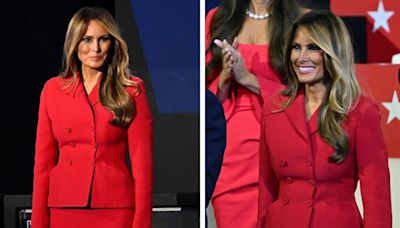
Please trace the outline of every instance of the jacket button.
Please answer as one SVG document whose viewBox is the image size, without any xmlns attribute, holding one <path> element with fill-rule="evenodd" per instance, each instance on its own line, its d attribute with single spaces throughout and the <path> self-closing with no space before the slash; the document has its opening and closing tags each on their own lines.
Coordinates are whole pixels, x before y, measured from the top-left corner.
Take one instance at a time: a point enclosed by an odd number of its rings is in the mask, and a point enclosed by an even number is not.
<svg viewBox="0 0 400 228">
<path fill-rule="evenodd" d="M 306 200 L 306 206 L 310 208 L 313 206 L 313 201 L 309 200 Z"/>
<path fill-rule="evenodd" d="M 93 143 L 93 146 L 96 150 L 98 148 L 98 144 L 97 143 Z"/>
<path fill-rule="evenodd" d="M 307 159 L 305 162 L 306 165 L 308 166 L 312 166 L 313 163 L 312 162 L 310 159 Z"/>
<path fill-rule="evenodd" d="M 67 128 L 64 130 L 68 133 L 71 133 L 72 129 L 71 131 L 71 128 Z"/>
<path fill-rule="evenodd" d="M 292 179 L 294 178 L 288 177 L 285 178 L 286 182 L 286 183 L 291 184 L 289 183 L 293 183 L 294 180 Z"/>
<path fill-rule="evenodd" d="M 290 204 L 289 203 L 289 199 L 288 198 L 284 198 L 283 200 L 283 204 L 286 205 Z"/>
<path fill-rule="evenodd" d="M 72 165 L 72 161 L 70 159 L 68 162 L 69 167 L 70 166 Z"/>
<path fill-rule="evenodd" d="M 280 160 L 280 166 L 285 167 L 287 166 L 287 161 L 285 159 L 281 159 L 283 160 Z"/>
<path fill-rule="evenodd" d="M 70 143 L 71 147 L 76 147 L 76 144 L 73 142 Z"/>
<path fill-rule="evenodd" d="M 93 126 L 89 129 L 93 132 L 95 131 L 95 127 Z"/>
<path fill-rule="evenodd" d="M 315 181 L 311 179 L 310 181 L 309 179 L 309 185 L 312 187 L 316 186 L 315 185 Z"/>
<path fill-rule="evenodd" d="M 89 163 L 92 167 L 95 163 L 93 160 L 90 160 Z"/>
</svg>

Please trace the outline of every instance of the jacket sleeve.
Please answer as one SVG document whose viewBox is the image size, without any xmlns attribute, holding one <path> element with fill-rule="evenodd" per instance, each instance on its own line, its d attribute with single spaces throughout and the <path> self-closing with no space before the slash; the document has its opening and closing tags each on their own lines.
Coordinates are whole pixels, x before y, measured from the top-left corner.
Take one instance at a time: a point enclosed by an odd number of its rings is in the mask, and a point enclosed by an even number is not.
<svg viewBox="0 0 400 228">
<path fill-rule="evenodd" d="M 266 131 L 265 111 L 264 107 L 261 119 L 261 129 L 259 153 L 259 187 L 258 210 L 257 228 L 264 228 L 265 226 L 268 206 L 277 198 L 278 190 L 279 187 L 277 178 L 271 164 L 267 141 L 265 131 Z"/>
<path fill-rule="evenodd" d="M 135 189 L 135 210 L 133 228 L 152 228 L 152 204 L 153 182 L 153 121 L 146 95 L 146 91 L 142 80 L 136 80 L 139 87 L 139 94 L 133 96 L 136 113 L 128 129 L 128 138 L 130 159 L 132 167 L 132 171 L 134 179 Z"/>
<path fill-rule="evenodd" d="M 375 104 L 374 104 L 368 106 L 362 114 L 358 123 L 356 135 L 356 144 L 355 146 L 358 170 L 358 174 L 360 181 L 361 193 L 363 202 L 364 214 L 364 228 L 372 228 L 377 227 L 384 228 L 388 228 L 392 227 L 391 201 L 390 190 L 390 181 L 388 165 L 388 156 L 380 123 L 379 107 Z"/>
<path fill-rule="evenodd" d="M 57 142 L 53 134 L 51 120 L 48 114 L 47 108 L 48 88 L 48 84 L 47 82 L 42 91 L 40 98 L 40 103 L 39 108 L 37 130 L 35 150 L 35 157 L 33 189 L 32 216 L 32 228 L 49 228 L 49 210 L 47 206 L 49 187 L 49 176 L 52 169 L 56 164 L 58 155 Z"/>
</svg>

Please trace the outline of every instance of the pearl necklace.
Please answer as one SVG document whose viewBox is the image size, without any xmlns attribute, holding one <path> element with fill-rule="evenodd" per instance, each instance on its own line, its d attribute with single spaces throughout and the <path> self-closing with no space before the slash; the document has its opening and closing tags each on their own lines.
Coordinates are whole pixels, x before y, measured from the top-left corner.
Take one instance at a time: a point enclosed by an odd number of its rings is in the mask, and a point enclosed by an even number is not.
<svg viewBox="0 0 400 228">
<path fill-rule="evenodd" d="M 246 10 L 246 13 L 251 19 L 260 20 L 268 19 L 270 15 L 271 14 L 267 13 L 263 15 L 258 15 L 251 12 L 249 11 L 251 10 Z"/>
</svg>

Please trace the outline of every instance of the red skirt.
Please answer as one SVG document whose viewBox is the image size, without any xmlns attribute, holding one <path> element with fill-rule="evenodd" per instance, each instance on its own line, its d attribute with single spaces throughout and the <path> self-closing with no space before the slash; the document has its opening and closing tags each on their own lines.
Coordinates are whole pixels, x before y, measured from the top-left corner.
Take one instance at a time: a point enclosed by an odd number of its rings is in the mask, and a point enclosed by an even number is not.
<svg viewBox="0 0 400 228">
<path fill-rule="evenodd" d="M 50 208 L 50 228 L 112 228 L 131 228 L 133 223 L 134 213 L 134 209 L 82 209 Z"/>
</svg>

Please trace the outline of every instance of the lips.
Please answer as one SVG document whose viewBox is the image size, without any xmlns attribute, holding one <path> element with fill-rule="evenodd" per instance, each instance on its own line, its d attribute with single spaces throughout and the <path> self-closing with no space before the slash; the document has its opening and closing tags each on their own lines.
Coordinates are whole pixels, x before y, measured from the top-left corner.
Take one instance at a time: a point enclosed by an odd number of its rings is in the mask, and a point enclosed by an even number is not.
<svg viewBox="0 0 400 228">
<path fill-rule="evenodd" d="M 102 59 L 102 56 L 94 56 L 89 58 L 92 59 L 90 60 L 97 61 Z"/>
<path fill-rule="evenodd" d="M 315 68 L 314 66 L 299 66 L 299 69 L 300 73 L 305 74 L 311 73 Z"/>
</svg>

